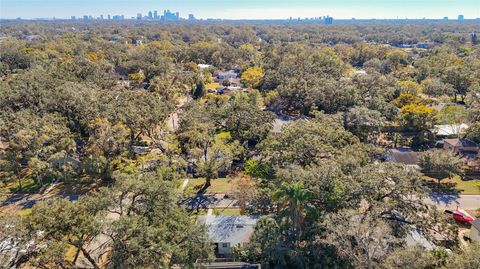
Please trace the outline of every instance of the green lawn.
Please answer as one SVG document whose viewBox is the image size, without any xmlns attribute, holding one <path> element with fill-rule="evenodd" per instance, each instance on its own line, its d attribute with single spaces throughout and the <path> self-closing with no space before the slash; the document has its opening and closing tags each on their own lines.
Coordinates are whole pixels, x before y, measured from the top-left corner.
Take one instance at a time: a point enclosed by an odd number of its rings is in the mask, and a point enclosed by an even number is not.
<svg viewBox="0 0 480 269">
<path fill-rule="evenodd" d="M 205 85 L 205 89 L 212 89 L 216 90 L 220 85 L 219 83 L 209 83 Z"/>
<path fill-rule="evenodd" d="M 226 193 L 232 190 L 233 185 L 230 179 L 226 178 L 217 178 L 219 179 L 215 179 L 211 180 L 211 186 L 207 188 L 206 192 L 204 193 Z M 184 191 L 185 193 L 189 194 L 193 194 L 199 191 L 205 183 L 205 179 L 203 178 L 198 178 L 196 179 L 190 179 L 188 184 Z"/>
<path fill-rule="evenodd" d="M 32 210 L 32 208 L 26 208 L 28 209 L 23 209 L 18 211 L 18 214 L 21 216 L 26 216 L 31 214 Z"/>
<path fill-rule="evenodd" d="M 435 191 L 444 192 L 446 193 L 451 192 L 461 194 L 480 194 L 480 180 L 463 180 L 457 176 L 450 179 L 443 179 L 439 185 L 437 180 L 432 178 L 427 178 L 428 184 L 431 189 Z"/>
<path fill-rule="evenodd" d="M 213 209 L 213 215 L 241 215 L 240 210 L 239 208 L 228 208 L 224 209 Z"/>
<path fill-rule="evenodd" d="M 32 179 L 25 179 L 21 181 L 22 187 L 21 191 L 17 180 L 14 183 L 3 186 L 0 190 L 1 193 L 36 193 L 42 188 Z"/>
<path fill-rule="evenodd" d="M 461 194 L 480 194 L 480 180 L 461 180 L 460 177 L 455 177 L 452 181 L 456 184 L 455 187 L 457 190 L 461 191 Z"/>
</svg>

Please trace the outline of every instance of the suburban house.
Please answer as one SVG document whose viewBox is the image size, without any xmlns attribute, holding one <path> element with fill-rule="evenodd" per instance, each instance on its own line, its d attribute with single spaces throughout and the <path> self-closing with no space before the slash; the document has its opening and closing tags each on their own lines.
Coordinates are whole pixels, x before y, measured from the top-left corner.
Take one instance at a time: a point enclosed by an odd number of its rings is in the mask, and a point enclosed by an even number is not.
<svg viewBox="0 0 480 269">
<path fill-rule="evenodd" d="M 468 139 L 460 139 L 456 138 L 458 139 L 444 139 L 444 144 L 443 148 L 446 150 L 453 151 L 454 153 L 463 154 L 461 155 L 472 154 L 474 155 L 478 154 L 479 150 L 479 146 L 474 142 Z"/>
<path fill-rule="evenodd" d="M 230 261 L 230 259 L 225 260 L 227 261 L 221 261 L 223 260 L 211 262 L 205 262 L 197 263 L 195 267 L 194 268 L 218 269 L 261 269 L 261 265 L 259 264 L 253 264 L 242 262 L 238 262 Z"/>
<path fill-rule="evenodd" d="M 429 240 L 428 240 L 420 230 L 414 227 L 412 227 L 412 228 L 407 234 L 405 238 L 405 242 L 408 247 L 413 247 L 419 245 L 423 247 L 427 250 L 433 250 L 437 247 Z"/>
<path fill-rule="evenodd" d="M 310 118 L 306 116 L 303 115 L 295 117 L 284 115 L 277 115 L 277 118 L 272 122 L 273 127 L 271 130 L 272 133 L 276 135 L 281 133 L 284 126 L 291 122 L 298 120 L 309 120 Z"/>
<path fill-rule="evenodd" d="M 249 242 L 251 236 L 254 231 L 254 227 L 256 223 L 260 218 L 259 216 L 229 216 L 210 215 L 206 216 L 201 216 L 197 219 L 197 223 L 206 225 L 208 228 L 208 235 L 215 245 L 215 255 L 218 257 L 230 257 L 232 254 L 232 248 L 238 245 L 242 246 L 244 244 Z"/>
<path fill-rule="evenodd" d="M 439 103 L 429 104 L 428 106 L 433 108 L 439 111 L 440 111 L 446 107 L 453 106 L 459 107 L 465 109 L 465 106 L 456 103 L 448 102 L 441 102 Z"/>
<path fill-rule="evenodd" d="M 419 152 L 415 152 L 412 150 L 408 148 L 393 148 L 388 150 L 385 156 L 385 160 L 397 163 L 405 164 L 407 167 L 412 168 L 416 170 L 421 170 L 420 166 L 418 165 L 419 159 Z"/>
<path fill-rule="evenodd" d="M 211 68 L 213 67 L 213 65 L 205 64 L 198 64 L 198 66 L 197 64 L 198 68 L 202 69 Z"/>
<path fill-rule="evenodd" d="M 238 78 L 238 74 L 233 70 L 228 70 L 230 71 L 222 71 L 218 72 L 217 77 L 218 81 L 222 81 L 227 79 L 231 80 L 236 79 Z"/>
<path fill-rule="evenodd" d="M 472 158 L 467 158 L 469 157 L 461 159 L 463 160 L 466 167 L 465 175 L 468 176 L 473 176 L 477 178 L 480 176 L 480 157 Z"/>
<path fill-rule="evenodd" d="M 361 70 L 356 70 L 352 73 L 355 75 L 366 75 L 367 73 L 367 71 L 366 70 L 360 69 Z"/>
<path fill-rule="evenodd" d="M 61 167 L 66 165 L 70 165 L 74 167 L 78 167 L 80 165 L 80 161 L 77 159 L 73 157 L 69 156 L 65 156 L 63 157 L 59 157 L 52 160 L 51 161 L 52 164 L 57 167 Z"/>
<path fill-rule="evenodd" d="M 470 239 L 474 242 L 480 243 L 480 218 L 478 218 L 473 221 L 472 220 L 470 234 Z"/>
<path fill-rule="evenodd" d="M 32 41 L 41 39 L 41 36 L 39 35 L 26 35 L 22 37 L 22 39 L 28 41 Z"/>
<path fill-rule="evenodd" d="M 458 137 L 462 134 L 467 130 L 469 126 L 466 124 L 454 124 L 450 125 L 435 125 L 433 130 L 431 131 L 436 134 L 437 137 L 442 138 L 453 138 Z"/>
<path fill-rule="evenodd" d="M 151 150 L 150 147 L 146 146 L 132 146 L 132 150 L 135 154 L 140 155 L 147 155 L 150 151 Z"/>
<path fill-rule="evenodd" d="M 424 49 L 428 49 L 434 47 L 435 45 L 435 43 L 433 42 L 420 42 L 422 43 L 417 43 L 416 46 L 418 48 Z"/>
<path fill-rule="evenodd" d="M 468 176 L 476 176 L 480 175 L 480 161 L 479 148 L 478 144 L 473 141 L 466 139 L 443 139 L 443 149 L 453 152 L 462 156 L 462 160 L 466 168 L 465 175 Z"/>
<path fill-rule="evenodd" d="M 236 79 L 229 79 L 230 85 L 230 86 L 239 87 L 241 86 L 241 80 L 238 78 L 234 78 Z"/>
</svg>

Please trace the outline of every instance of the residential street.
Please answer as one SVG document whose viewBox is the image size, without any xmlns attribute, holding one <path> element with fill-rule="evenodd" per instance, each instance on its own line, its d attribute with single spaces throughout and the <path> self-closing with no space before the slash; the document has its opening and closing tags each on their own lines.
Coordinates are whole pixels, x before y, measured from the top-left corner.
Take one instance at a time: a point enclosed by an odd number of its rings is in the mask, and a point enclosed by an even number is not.
<svg viewBox="0 0 480 269">
<path fill-rule="evenodd" d="M 472 210 L 480 208 L 480 195 L 459 195 L 433 194 L 433 192 L 427 200 L 428 203 L 435 204 L 438 208 L 442 210 L 447 209 L 456 209 L 458 208 L 466 210 Z"/>
</svg>

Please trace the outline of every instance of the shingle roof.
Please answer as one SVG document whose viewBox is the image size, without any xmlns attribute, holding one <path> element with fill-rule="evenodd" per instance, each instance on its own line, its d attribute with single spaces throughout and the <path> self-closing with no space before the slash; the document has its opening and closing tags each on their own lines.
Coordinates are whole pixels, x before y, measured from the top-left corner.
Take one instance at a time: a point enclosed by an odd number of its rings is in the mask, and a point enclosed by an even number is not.
<svg viewBox="0 0 480 269">
<path fill-rule="evenodd" d="M 216 243 L 228 242 L 232 245 L 248 242 L 252 233 L 253 233 L 255 224 L 259 220 L 260 216 L 215 216 L 202 216 L 198 218 L 198 223 L 204 224 L 208 226 L 209 234 L 212 241 Z"/>
<path fill-rule="evenodd" d="M 475 142 L 468 139 L 460 139 L 456 138 L 458 139 L 444 139 L 444 142 L 454 146 L 471 147 L 476 147 L 478 146 Z"/>
<path fill-rule="evenodd" d="M 391 161 L 408 165 L 417 165 L 418 163 L 419 152 L 414 152 L 410 150 L 404 149 L 391 149 L 390 151 L 389 149 L 390 157 Z"/>
</svg>

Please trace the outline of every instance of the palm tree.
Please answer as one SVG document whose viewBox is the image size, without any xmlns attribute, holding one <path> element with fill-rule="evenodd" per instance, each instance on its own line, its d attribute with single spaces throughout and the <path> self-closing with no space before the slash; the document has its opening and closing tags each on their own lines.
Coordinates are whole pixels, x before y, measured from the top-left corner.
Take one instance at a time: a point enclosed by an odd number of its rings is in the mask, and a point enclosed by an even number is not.
<svg viewBox="0 0 480 269">
<path fill-rule="evenodd" d="M 313 197 L 313 193 L 309 190 L 305 188 L 303 182 L 295 182 L 290 184 L 283 183 L 278 191 L 274 194 L 273 199 L 279 203 L 279 213 L 278 217 L 286 224 L 291 234 L 295 239 L 297 241 L 301 237 L 304 221 L 307 214 L 315 212 L 313 206 L 309 203 Z"/>
</svg>

